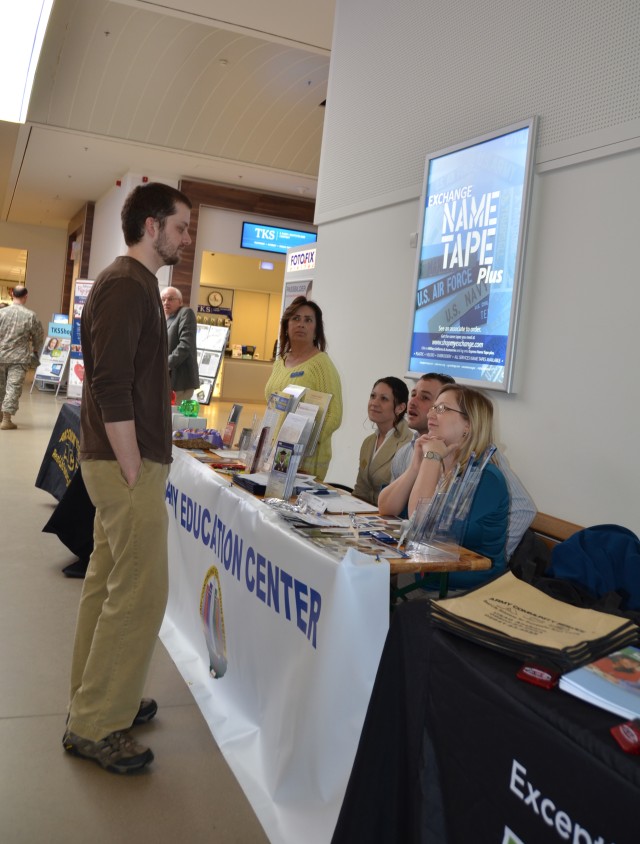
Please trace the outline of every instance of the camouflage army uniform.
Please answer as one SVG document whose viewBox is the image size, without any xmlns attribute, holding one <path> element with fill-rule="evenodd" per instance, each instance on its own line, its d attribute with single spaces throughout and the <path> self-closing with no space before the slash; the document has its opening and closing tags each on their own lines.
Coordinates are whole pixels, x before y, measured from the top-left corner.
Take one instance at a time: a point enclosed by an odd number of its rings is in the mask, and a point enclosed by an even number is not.
<svg viewBox="0 0 640 844">
<path fill-rule="evenodd" d="M 29 366 L 38 360 L 44 337 L 43 328 L 35 313 L 24 306 L 14 302 L 11 306 L 0 309 L 0 399 L 3 413 L 13 414 L 17 411 L 25 377 Z"/>
</svg>

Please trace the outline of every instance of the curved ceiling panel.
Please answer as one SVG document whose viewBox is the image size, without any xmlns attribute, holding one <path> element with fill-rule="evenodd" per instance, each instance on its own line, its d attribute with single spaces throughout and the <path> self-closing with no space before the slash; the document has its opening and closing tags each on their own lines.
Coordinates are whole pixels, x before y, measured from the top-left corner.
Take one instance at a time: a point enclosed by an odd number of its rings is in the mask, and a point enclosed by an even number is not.
<svg viewBox="0 0 640 844">
<path fill-rule="evenodd" d="M 28 119 L 32 122 L 98 135 L 317 176 L 324 111 L 320 104 L 326 97 L 329 57 L 278 43 L 106 0 L 82 1 L 57 3 L 36 80 Z"/>
</svg>

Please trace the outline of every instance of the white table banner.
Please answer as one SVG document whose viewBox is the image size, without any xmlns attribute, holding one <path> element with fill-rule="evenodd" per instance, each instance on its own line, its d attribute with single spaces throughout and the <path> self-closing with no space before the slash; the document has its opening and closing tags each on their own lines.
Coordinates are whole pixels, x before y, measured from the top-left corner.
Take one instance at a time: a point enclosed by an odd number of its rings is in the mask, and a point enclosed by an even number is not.
<svg viewBox="0 0 640 844">
<path fill-rule="evenodd" d="M 216 740 L 273 844 L 329 844 L 350 772 L 388 626 L 389 566 L 351 550 L 340 563 L 294 534 L 272 510 L 176 448 L 168 483 L 170 595 L 161 637 L 199 705 Z"/>
</svg>

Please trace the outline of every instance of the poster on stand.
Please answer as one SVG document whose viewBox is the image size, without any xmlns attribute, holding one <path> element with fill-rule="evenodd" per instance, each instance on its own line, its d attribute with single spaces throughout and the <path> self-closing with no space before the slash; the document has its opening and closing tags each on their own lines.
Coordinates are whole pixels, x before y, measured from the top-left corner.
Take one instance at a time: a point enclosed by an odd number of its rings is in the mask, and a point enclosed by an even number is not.
<svg viewBox="0 0 640 844">
<path fill-rule="evenodd" d="M 90 280 L 77 280 L 75 284 L 73 308 L 72 335 L 71 340 L 69 374 L 67 393 L 68 398 L 81 398 L 84 378 L 84 365 L 81 344 L 81 320 L 82 312 L 91 288 L 94 282 Z"/>
<path fill-rule="evenodd" d="M 34 381 L 39 381 L 60 384 L 65 373 L 66 366 L 70 351 L 72 329 L 70 325 L 51 322 L 48 327 L 48 331 L 40 355 L 40 362 L 35 372 Z"/>
<path fill-rule="evenodd" d="M 299 296 L 311 297 L 311 291 L 317 263 L 317 244 L 309 244 L 308 245 L 290 248 L 287 253 L 285 269 L 282 308 L 283 313 L 293 300 Z"/>
<path fill-rule="evenodd" d="M 314 243 L 288 248 L 286 259 L 281 308 L 281 316 L 297 297 L 302 296 L 310 300 L 317 262 L 318 246 Z M 274 348 L 273 355 L 275 359 L 279 353 L 279 339 Z"/>
<path fill-rule="evenodd" d="M 308 299 L 311 298 L 311 294 L 313 282 L 310 278 L 309 280 L 297 281 L 287 281 L 284 286 L 283 305 L 283 312 L 297 297 L 302 296 Z"/>
<path fill-rule="evenodd" d="M 209 377 L 214 380 L 217 376 L 221 356 L 219 352 L 213 352 L 206 350 L 198 351 L 198 368 L 200 375 Z"/>
<path fill-rule="evenodd" d="M 222 359 L 228 340 L 230 330 L 228 326 L 212 325 L 205 323 L 198 323 L 196 339 L 198 369 L 200 381 L 200 385 L 196 390 L 194 396 L 201 404 L 209 404 L 220 369 Z"/>
<path fill-rule="evenodd" d="M 461 383 L 511 392 L 516 334 L 531 188 L 537 119 L 532 118 L 496 132 L 427 156 L 422 197 L 416 268 L 416 289 L 409 361 L 408 378 L 434 371 L 450 375 Z"/>
</svg>

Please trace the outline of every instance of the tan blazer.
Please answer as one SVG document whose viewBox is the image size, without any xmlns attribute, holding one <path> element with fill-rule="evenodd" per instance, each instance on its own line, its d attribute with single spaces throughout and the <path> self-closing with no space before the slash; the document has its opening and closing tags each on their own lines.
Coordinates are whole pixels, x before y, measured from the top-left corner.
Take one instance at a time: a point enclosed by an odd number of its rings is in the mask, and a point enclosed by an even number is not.
<svg viewBox="0 0 640 844">
<path fill-rule="evenodd" d="M 376 505 L 381 488 L 390 482 L 392 460 L 399 448 L 412 440 L 413 432 L 408 426 L 406 420 L 402 419 L 396 429 L 386 440 L 377 452 L 373 454 L 377 436 L 375 432 L 365 439 L 361 447 L 358 474 L 353 492 L 355 496 Z"/>
</svg>

